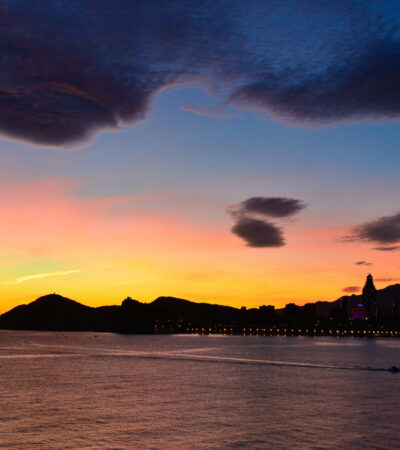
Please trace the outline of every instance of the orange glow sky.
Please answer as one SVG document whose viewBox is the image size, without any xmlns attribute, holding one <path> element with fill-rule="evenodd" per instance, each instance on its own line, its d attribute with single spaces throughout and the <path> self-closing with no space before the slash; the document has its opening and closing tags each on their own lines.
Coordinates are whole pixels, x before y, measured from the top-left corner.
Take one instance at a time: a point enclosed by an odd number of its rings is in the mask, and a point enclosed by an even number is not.
<svg viewBox="0 0 400 450">
<path fill-rule="evenodd" d="M 92 185 L 99 189 L 99 179 L 68 174 L 51 176 L 52 171 L 88 155 L 83 151 L 62 152 L 36 149 L 40 158 L 54 160 L 53 167 L 45 167 L 46 176 L 4 176 L 0 185 L 0 230 L 2 254 L 1 289 L 1 312 L 50 292 L 56 292 L 89 305 L 118 304 L 128 295 L 142 301 L 151 301 L 161 294 L 228 305 L 254 307 L 264 304 L 273 304 L 280 307 L 291 301 L 302 304 L 308 301 L 331 300 L 343 295 L 342 289 L 347 286 L 361 286 L 367 273 L 372 270 L 376 278 L 395 278 L 398 270 L 393 264 L 393 252 L 377 252 L 364 243 L 344 242 L 343 238 L 357 222 L 358 212 L 346 211 L 363 188 L 349 186 L 350 198 L 341 205 L 335 205 L 335 194 L 307 192 L 307 183 L 303 181 L 291 182 L 244 176 L 232 181 L 214 176 L 209 182 L 186 182 L 187 192 L 182 188 L 178 195 L 176 185 L 159 190 L 152 186 L 147 192 L 101 193 L 88 192 Z M 290 195 L 295 188 L 305 191 L 300 197 L 309 204 L 295 219 L 286 220 L 283 225 L 286 246 L 278 248 L 251 248 L 230 232 L 232 221 L 225 209 L 236 200 L 243 200 L 237 191 L 282 193 Z M 373 262 L 373 266 L 355 265 L 360 260 Z M 390 280 L 376 283 L 379 288 L 390 284 Z M 363 210 L 359 217 L 367 218 L 372 214 Z M 23 146 L 17 146 L 17 152 L 28 152 Z M 326 208 L 325 196 L 331 201 Z M 109 146 L 118 135 L 113 134 Z M 262 189 L 253 184 L 268 186 Z M 89 157 L 96 158 L 95 151 Z"/>
</svg>

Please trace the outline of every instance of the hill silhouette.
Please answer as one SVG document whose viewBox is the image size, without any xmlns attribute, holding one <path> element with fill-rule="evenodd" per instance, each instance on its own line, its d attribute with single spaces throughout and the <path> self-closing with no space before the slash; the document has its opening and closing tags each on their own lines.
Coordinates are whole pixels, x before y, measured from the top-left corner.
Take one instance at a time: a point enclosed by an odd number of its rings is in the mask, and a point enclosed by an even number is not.
<svg viewBox="0 0 400 450">
<path fill-rule="evenodd" d="M 128 297 L 119 305 L 91 307 L 56 294 L 50 294 L 39 298 L 31 303 L 18 306 L 0 316 L 0 329 L 67 331 L 97 331 L 127 333 L 162 333 L 203 331 L 240 333 L 246 329 L 273 326 L 290 327 L 299 325 L 314 328 L 314 323 L 324 324 L 325 328 L 334 324 L 332 320 L 338 321 L 337 325 L 343 325 L 351 314 L 351 309 L 361 301 L 362 295 L 344 296 L 332 302 L 323 302 L 309 303 L 303 306 L 288 304 L 285 308 L 276 310 L 273 306 L 262 306 L 258 308 L 246 309 L 207 303 L 199 303 L 173 297 L 160 297 L 150 303 L 143 303 Z M 400 284 L 396 284 L 377 291 L 377 305 L 382 313 L 381 317 L 389 317 L 391 325 L 397 323 L 400 303 Z M 341 316 L 338 311 L 345 312 Z"/>
<path fill-rule="evenodd" d="M 127 297 L 120 306 L 114 305 L 110 306 L 90 307 L 56 294 L 50 294 L 39 298 L 31 303 L 18 306 L 0 316 L 0 329 L 6 329 L 68 331 L 101 331 L 135 333 L 144 333 L 153 332 L 155 321 L 193 321 L 197 323 L 201 321 L 214 321 L 231 319 L 240 312 L 235 308 L 204 303 L 197 303 L 182 299 L 171 297 L 160 297 L 150 303 L 145 304 Z"/>
<path fill-rule="evenodd" d="M 0 316 L 0 328 L 24 329 L 45 330 L 57 330 L 61 329 L 76 330 L 90 328 L 94 308 L 89 307 L 67 298 L 55 294 L 51 294 L 39 298 L 27 305 L 20 305 Z"/>
</svg>

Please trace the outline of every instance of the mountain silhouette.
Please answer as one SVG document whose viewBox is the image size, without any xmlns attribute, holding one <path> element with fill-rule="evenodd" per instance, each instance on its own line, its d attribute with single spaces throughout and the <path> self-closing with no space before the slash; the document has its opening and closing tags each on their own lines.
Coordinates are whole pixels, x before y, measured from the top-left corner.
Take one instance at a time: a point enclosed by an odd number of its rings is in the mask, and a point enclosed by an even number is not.
<svg viewBox="0 0 400 450">
<path fill-rule="evenodd" d="M 230 319 L 240 311 L 231 307 L 201 303 L 197 303 L 182 299 L 171 297 L 160 297 L 148 304 L 128 298 L 123 301 L 121 306 L 114 305 L 110 306 L 90 307 L 56 294 L 51 294 L 39 298 L 31 303 L 18 306 L 0 316 L 0 329 L 6 329 L 68 331 L 101 331 L 135 333 L 142 333 L 153 332 L 155 321 L 159 320 L 166 321 L 214 321 Z"/>
<path fill-rule="evenodd" d="M 332 302 L 315 302 L 300 307 L 294 304 L 289 304 L 284 308 L 275 310 L 273 306 L 247 309 L 207 303 L 199 303 L 173 297 L 160 297 L 150 303 L 142 303 L 129 297 L 123 301 L 121 305 L 90 307 L 57 294 L 50 294 L 39 298 L 31 303 L 18 306 L 0 316 L 0 329 L 67 331 L 97 331 L 127 333 L 180 332 L 190 332 L 196 330 L 223 332 L 229 327 L 230 331 L 241 333 L 244 327 L 270 326 L 298 322 L 309 324 L 317 319 L 329 324 L 334 311 L 344 307 L 347 308 L 347 317 L 351 315 L 352 308 L 362 301 L 362 295 L 344 296 Z M 400 284 L 396 284 L 377 291 L 377 306 L 383 311 L 393 311 L 397 304 L 397 312 L 400 304 Z"/>
<path fill-rule="evenodd" d="M 51 294 L 39 298 L 27 305 L 20 305 L 0 316 L 0 328 L 44 330 L 60 330 L 58 329 L 78 330 L 90 328 L 92 321 L 93 312 L 95 308 L 88 307 L 73 300 L 55 294 Z"/>
</svg>

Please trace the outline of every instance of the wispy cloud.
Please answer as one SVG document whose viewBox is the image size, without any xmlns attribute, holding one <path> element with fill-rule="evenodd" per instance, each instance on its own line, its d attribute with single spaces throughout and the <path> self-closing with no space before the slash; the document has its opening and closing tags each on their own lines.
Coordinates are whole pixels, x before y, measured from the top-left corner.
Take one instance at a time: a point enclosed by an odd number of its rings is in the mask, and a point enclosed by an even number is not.
<svg viewBox="0 0 400 450">
<path fill-rule="evenodd" d="M 234 116 L 233 113 L 226 110 L 219 106 L 198 106 L 194 107 L 185 105 L 181 109 L 185 111 L 193 113 L 204 117 L 215 118 L 228 118 Z"/>
<path fill-rule="evenodd" d="M 14 281 L 7 282 L 6 284 L 17 284 L 21 283 L 35 279 L 47 278 L 48 277 L 61 276 L 68 275 L 80 272 L 80 269 L 74 269 L 76 270 L 63 271 L 51 272 L 35 274 L 25 276 L 16 278 Z"/>
<path fill-rule="evenodd" d="M 355 293 L 360 291 L 360 287 L 356 286 L 347 286 L 342 289 L 343 292 L 348 293 Z"/>
<path fill-rule="evenodd" d="M 395 251 L 400 249 L 400 246 L 381 246 L 379 247 L 375 247 L 374 250 L 383 251 Z"/>
<path fill-rule="evenodd" d="M 399 281 L 399 279 L 397 278 L 375 278 L 375 281 L 380 282 L 390 282 Z"/>
</svg>

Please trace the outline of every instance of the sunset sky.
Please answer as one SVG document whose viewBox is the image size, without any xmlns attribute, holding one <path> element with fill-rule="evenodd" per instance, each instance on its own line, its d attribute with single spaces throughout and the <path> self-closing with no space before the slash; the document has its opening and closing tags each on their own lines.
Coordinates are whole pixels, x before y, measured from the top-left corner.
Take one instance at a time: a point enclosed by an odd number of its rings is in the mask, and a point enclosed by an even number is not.
<svg viewBox="0 0 400 450">
<path fill-rule="evenodd" d="M 357 290 L 371 271 L 378 289 L 400 281 L 400 125 L 400 1 L 344 0 L 199 1 L 43 0 L 39 2 L 1 1 L 0 144 L 0 313 L 52 291 L 92 306 L 120 303 L 127 295 L 144 302 L 165 295 L 235 306 L 253 307 L 334 299 Z"/>
</svg>

